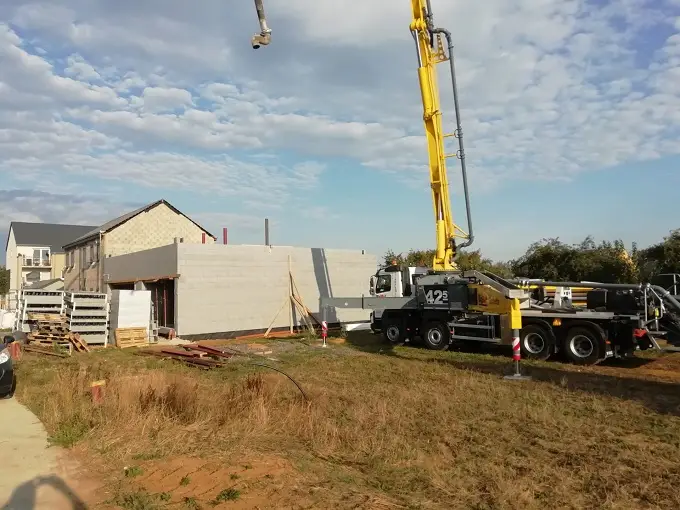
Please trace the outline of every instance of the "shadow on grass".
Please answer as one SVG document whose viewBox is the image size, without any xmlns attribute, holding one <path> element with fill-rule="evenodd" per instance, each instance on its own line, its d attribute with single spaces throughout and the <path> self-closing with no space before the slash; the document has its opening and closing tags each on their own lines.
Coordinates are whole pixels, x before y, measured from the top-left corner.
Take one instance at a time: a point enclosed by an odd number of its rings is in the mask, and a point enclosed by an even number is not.
<svg viewBox="0 0 680 510">
<path fill-rule="evenodd" d="M 680 416 L 680 384 L 630 377 L 619 377 L 597 373 L 571 365 L 565 365 L 555 361 L 550 362 L 523 363 L 521 372 L 536 381 L 553 384 L 565 389 L 584 392 L 639 402 L 652 411 L 662 414 Z M 511 351 L 505 346 L 466 346 L 464 350 L 455 349 L 456 354 L 428 351 L 415 344 L 413 355 L 405 355 L 397 351 L 395 346 L 384 340 L 382 336 L 362 331 L 347 334 L 346 345 L 364 352 L 380 354 L 414 362 L 443 364 L 456 369 L 494 375 L 501 377 L 512 373 Z M 618 367 L 636 369 L 654 360 L 649 358 L 633 358 L 625 360 L 609 360 L 600 366 Z M 553 363 L 561 368 L 549 366 Z M 508 380 L 507 384 L 514 384 Z"/>
</svg>

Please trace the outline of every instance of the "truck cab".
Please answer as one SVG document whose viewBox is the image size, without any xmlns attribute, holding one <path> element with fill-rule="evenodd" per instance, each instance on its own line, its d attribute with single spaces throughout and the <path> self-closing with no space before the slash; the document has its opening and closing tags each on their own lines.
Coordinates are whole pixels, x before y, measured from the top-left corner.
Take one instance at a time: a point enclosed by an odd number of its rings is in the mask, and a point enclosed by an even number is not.
<svg viewBox="0 0 680 510">
<path fill-rule="evenodd" d="M 412 295 L 414 291 L 417 278 L 428 273 L 429 269 L 427 267 L 413 266 L 402 266 L 394 264 L 380 269 L 370 278 L 370 295 L 381 298 L 396 297 L 407 297 Z M 376 309 L 371 312 L 371 330 L 374 332 L 379 332 L 381 328 L 381 319 L 383 310 Z"/>
</svg>

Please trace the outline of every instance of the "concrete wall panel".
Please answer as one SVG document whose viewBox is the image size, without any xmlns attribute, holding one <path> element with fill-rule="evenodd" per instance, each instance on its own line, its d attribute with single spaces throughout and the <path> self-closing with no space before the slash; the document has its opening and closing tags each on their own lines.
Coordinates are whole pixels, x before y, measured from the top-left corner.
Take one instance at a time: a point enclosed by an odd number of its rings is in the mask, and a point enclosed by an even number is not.
<svg viewBox="0 0 680 510">
<path fill-rule="evenodd" d="M 291 256 L 292 271 L 300 294 L 305 303 L 319 318 L 319 297 L 331 295 L 335 297 L 368 295 L 370 276 L 376 272 L 377 257 L 354 250 L 331 250 L 275 246 L 200 245 L 180 244 L 178 248 L 178 266 L 180 277 L 177 283 L 177 328 L 180 335 L 197 335 L 223 332 L 261 330 L 267 327 L 288 295 L 288 256 Z M 338 320 L 342 322 L 368 320 L 369 310 L 339 310 L 328 317 L 329 323 Z M 288 326 L 288 308 L 281 312 L 274 324 L 275 328 Z"/>
</svg>

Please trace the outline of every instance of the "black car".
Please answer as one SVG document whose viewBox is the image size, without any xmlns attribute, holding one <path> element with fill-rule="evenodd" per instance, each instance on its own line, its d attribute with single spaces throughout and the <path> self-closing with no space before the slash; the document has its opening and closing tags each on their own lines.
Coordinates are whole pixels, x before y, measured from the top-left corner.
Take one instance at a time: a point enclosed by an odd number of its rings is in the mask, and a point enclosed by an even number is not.
<svg viewBox="0 0 680 510">
<path fill-rule="evenodd" d="M 3 341 L 0 345 L 0 399 L 5 398 L 11 398 L 14 394 L 16 387 L 16 377 L 14 371 L 13 362 L 9 352 L 8 346 L 15 338 L 7 336 L 3 340 Z"/>
</svg>

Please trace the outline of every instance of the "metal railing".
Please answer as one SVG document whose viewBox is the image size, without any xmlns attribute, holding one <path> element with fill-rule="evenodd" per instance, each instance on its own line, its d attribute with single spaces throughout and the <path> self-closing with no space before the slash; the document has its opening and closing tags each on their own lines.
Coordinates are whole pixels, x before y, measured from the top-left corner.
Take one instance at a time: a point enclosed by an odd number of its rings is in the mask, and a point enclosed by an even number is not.
<svg viewBox="0 0 680 510">
<path fill-rule="evenodd" d="M 51 267 L 51 258 L 37 258 L 23 257 L 23 267 Z"/>
</svg>

